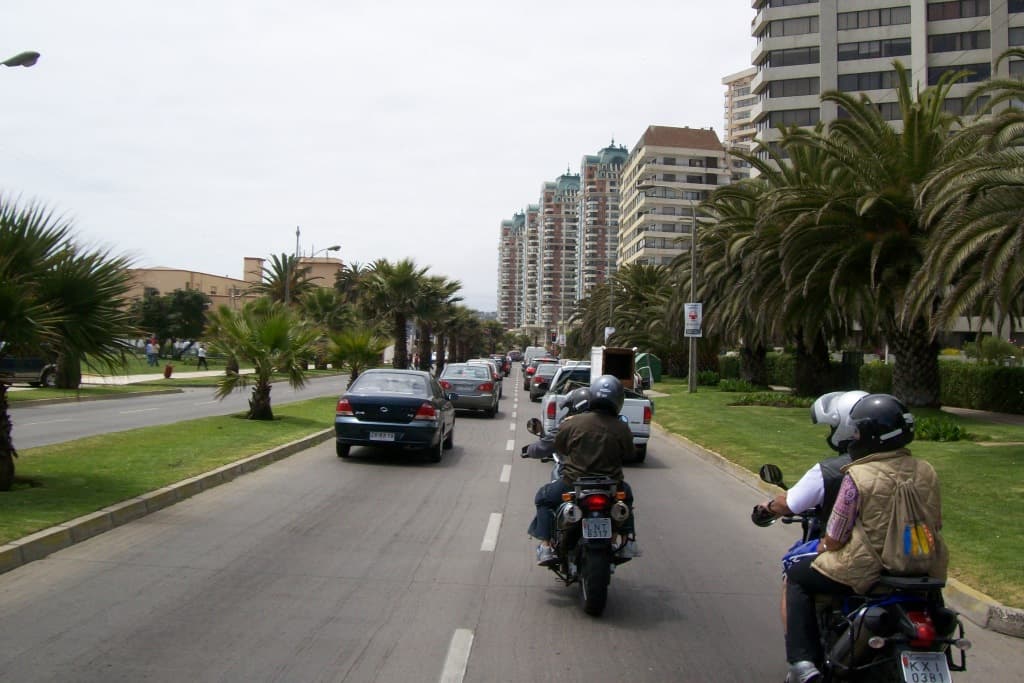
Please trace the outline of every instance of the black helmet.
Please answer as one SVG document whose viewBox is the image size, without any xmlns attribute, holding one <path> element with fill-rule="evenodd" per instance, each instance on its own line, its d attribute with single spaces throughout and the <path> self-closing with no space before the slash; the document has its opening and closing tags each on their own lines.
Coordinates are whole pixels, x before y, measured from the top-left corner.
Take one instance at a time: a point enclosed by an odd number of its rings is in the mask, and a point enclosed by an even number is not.
<svg viewBox="0 0 1024 683">
<path fill-rule="evenodd" d="M 591 409 L 617 416 L 621 410 L 625 398 L 623 385 L 619 379 L 612 375 L 602 375 L 592 382 L 589 390 L 591 395 L 590 402 Z"/>
<path fill-rule="evenodd" d="M 858 400 L 851 410 L 848 419 L 854 431 L 849 446 L 849 453 L 855 460 L 874 453 L 894 450 L 910 443 L 914 437 L 914 417 L 900 400 L 889 394 L 870 394 Z"/>
<path fill-rule="evenodd" d="M 568 410 L 568 415 L 573 415 L 585 412 L 590 411 L 591 393 L 588 387 L 580 387 L 569 393 L 565 405 Z"/>
</svg>

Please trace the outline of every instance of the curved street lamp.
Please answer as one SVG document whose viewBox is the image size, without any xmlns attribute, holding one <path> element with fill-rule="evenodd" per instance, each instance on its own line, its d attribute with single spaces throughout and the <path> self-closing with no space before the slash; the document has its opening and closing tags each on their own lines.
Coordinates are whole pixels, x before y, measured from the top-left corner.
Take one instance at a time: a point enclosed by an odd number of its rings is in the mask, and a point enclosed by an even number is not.
<svg viewBox="0 0 1024 683">
<path fill-rule="evenodd" d="M 40 56 L 40 52 L 30 51 L 26 51 L 20 53 L 1 62 L 4 66 L 13 67 L 30 67 L 37 63 Z"/>
<path fill-rule="evenodd" d="M 314 259 L 318 254 L 328 252 L 335 252 L 341 249 L 341 245 L 334 245 L 317 250 L 309 257 Z"/>
</svg>

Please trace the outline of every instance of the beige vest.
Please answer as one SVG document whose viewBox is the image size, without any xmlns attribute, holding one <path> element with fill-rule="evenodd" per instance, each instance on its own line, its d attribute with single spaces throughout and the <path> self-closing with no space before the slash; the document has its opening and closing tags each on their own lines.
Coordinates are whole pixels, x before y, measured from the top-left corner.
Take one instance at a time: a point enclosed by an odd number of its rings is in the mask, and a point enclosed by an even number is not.
<svg viewBox="0 0 1024 683">
<path fill-rule="evenodd" d="M 859 593 L 867 592 L 878 580 L 883 570 L 881 555 L 888 528 L 895 482 L 899 480 L 911 480 L 925 510 L 925 519 L 935 535 L 935 559 L 929 572 L 931 577 L 945 579 L 948 562 L 947 549 L 939 531 L 941 515 L 941 501 L 937 475 L 929 463 L 912 457 L 909 450 L 902 448 L 897 450 L 873 454 L 853 462 L 843 468 L 851 477 L 859 491 L 859 510 L 849 542 L 840 549 L 820 554 L 813 563 L 814 568 L 831 579 L 850 586 Z"/>
</svg>

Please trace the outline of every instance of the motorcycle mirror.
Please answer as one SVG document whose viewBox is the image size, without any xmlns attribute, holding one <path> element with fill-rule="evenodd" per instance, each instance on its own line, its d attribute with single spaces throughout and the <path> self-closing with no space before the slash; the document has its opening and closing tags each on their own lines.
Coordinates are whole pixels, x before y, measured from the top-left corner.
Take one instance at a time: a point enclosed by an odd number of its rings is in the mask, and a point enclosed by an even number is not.
<svg viewBox="0 0 1024 683">
<path fill-rule="evenodd" d="M 535 417 L 528 420 L 526 426 L 528 431 L 534 435 L 541 436 L 543 431 L 541 421 Z"/>
<path fill-rule="evenodd" d="M 773 464 L 765 464 L 760 467 L 759 474 L 761 479 L 766 482 L 783 488 L 786 488 L 781 470 L 779 467 Z"/>
</svg>

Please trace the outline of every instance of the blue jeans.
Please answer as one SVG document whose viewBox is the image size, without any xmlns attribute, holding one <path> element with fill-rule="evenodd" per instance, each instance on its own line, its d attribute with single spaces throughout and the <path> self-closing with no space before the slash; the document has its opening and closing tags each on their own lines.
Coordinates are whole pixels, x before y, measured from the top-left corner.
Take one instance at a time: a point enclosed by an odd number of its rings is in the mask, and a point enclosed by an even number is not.
<svg viewBox="0 0 1024 683">
<path fill-rule="evenodd" d="M 573 491 L 573 487 L 558 479 L 540 487 L 535 496 L 536 514 L 528 529 L 530 535 L 541 540 L 552 540 L 555 513 L 562 502 L 562 494 Z M 623 534 L 631 534 L 635 532 L 634 516 L 631 514 L 619 529 Z M 625 502 L 632 511 L 633 496 L 631 488 L 627 482 L 623 481 L 620 485 L 626 494 Z"/>
</svg>

